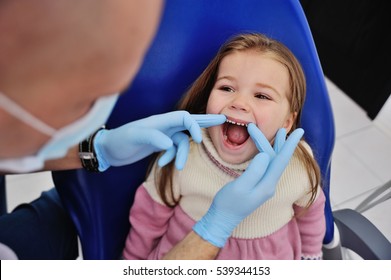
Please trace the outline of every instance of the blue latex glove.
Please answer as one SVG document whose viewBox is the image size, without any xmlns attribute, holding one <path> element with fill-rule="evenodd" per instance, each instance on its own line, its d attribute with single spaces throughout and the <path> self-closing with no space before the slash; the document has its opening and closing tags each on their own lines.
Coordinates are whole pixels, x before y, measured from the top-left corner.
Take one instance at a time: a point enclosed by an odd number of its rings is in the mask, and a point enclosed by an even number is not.
<svg viewBox="0 0 391 280">
<path fill-rule="evenodd" d="M 208 127 L 224 123 L 227 118 L 223 115 L 192 115 L 185 111 L 177 111 L 153 116 L 152 116 L 126 124 L 118 128 L 110 130 L 102 130 L 97 133 L 94 139 L 94 147 L 99 163 L 99 170 L 103 171 L 112 166 L 121 166 L 133 163 L 150 155 L 154 152 L 168 150 L 159 162 L 162 165 L 166 164 L 176 157 L 175 165 L 178 169 L 182 169 L 187 159 L 189 148 L 189 140 L 187 135 L 183 131 L 188 130 L 195 142 L 200 143 L 202 139 L 200 127 Z"/>
<path fill-rule="evenodd" d="M 171 138 L 174 144 L 160 157 L 157 164 L 161 167 L 169 163 L 175 158 L 175 165 L 178 170 L 182 170 L 186 162 L 190 147 L 188 136 L 181 131 L 173 134 Z M 225 122 L 227 116 L 221 115 L 217 115 L 211 114 L 207 115 L 201 114 L 192 114 L 191 116 L 197 123 L 200 127 L 205 128 L 221 124 Z M 189 129 L 194 141 L 201 144 L 202 139 L 201 132 L 198 128 L 193 130 L 198 133 L 193 135 Z"/>
<path fill-rule="evenodd" d="M 201 238 L 218 247 L 223 247 L 237 225 L 245 218 L 269 199 L 274 196 L 276 186 L 280 177 L 288 164 L 300 139 L 305 132 L 301 129 L 296 129 L 285 142 L 286 133 L 284 129 L 280 129 L 276 135 L 274 147 L 272 148 L 269 142 L 258 128 L 253 124 L 248 125 L 248 132 L 258 148 L 261 152 L 255 156 L 246 170 L 242 175 L 233 181 L 225 185 L 216 195 L 207 213 L 194 225 L 193 229 Z"/>
</svg>

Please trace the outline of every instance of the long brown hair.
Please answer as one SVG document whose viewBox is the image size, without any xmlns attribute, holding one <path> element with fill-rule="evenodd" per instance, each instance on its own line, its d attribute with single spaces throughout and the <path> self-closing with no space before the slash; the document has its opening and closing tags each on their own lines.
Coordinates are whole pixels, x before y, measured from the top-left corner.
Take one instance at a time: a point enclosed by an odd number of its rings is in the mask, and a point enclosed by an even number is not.
<svg viewBox="0 0 391 280">
<path fill-rule="evenodd" d="M 291 112 L 296 112 L 296 118 L 291 130 L 292 131 L 300 126 L 300 122 L 301 112 L 304 104 L 306 92 L 306 83 L 304 74 L 301 66 L 299 62 L 288 48 L 280 42 L 267 37 L 265 35 L 256 33 L 239 34 L 225 43 L 200 76 L 199 76 L 179 102 L 177 108 L 179 110 L 185 110 L 192 114 L 205 114 L 210 93 L 216 81 L 219 68 L 222 59 L 233 52 L 254 51 L 264 54 L 266 53 L 286 67 L 289 73 L 289 83 L 290 91 L 287 97 L 290 104 L 290 108 Z M 311 195 L 306 207 L 312 204 L 316 196 L 318 186 L 320 183 L 320 173 L 318 164 L 310 153 L 301 142 L 295 152 L 306 169 L 310 180 L 311 188 Z M 166 166 L 157 170 L 155 175 L 157 187 L 161 197 L 165 204 L 169 206 L 175 206 L 178 202 L 173 193 L 172 186 L 172 176 L 174 169 L 173 162 Z M 151 165 L 148 174 L 153 166 Z"/>
</svg>

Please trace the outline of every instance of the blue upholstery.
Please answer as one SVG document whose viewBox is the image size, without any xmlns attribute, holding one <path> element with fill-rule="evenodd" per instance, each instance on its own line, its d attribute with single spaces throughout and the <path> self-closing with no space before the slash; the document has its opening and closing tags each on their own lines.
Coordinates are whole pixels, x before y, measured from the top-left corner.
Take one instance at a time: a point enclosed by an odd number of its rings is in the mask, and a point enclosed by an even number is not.
<svg viewBox="0 0 391 280">
<path fill-rule="evenodd" d="M 139 73 L 131 86 L 120 98 L 107 124 L 108 128 L 115 128 L 127 122 L 155 114 L 172 110 L 180 97 L 205 67 L 223 42 L 236 33 L 251 31 L 264 33 L 283 42 L 290 48 L 300 61 L 306 74 L 308 91 L 302 119 L 302 126 L 305 130 L 305 137 L 312 147 L 322 170 L 324 191 L 329 199 L 330 160 L 334 144 L 334 125 L 332 112 L 323 74 L 309 27 L 299 2 L 294 0 L 213 0 L 184 1 L 180 0 L 167 0 L 161 25 Z M 59 172 L 53 172 L 53 179 L 66 207 L 70 212 L 78 230 L 83 249 L 83 258 L 88 259 L 115 259 L 120 256 L 129 227 L 128 216 L 135 190 L 143 180 L 148 159 L 129 166 L 112 168 L 102 174 L 92 174 L 83 170 Z M 327 232 L 324 242 L 329 243 L 333 235 L 333 217 L 328 199 L 325 211 L 327 219 Z"/>
<path fill-rule="evenodd" d="M 4 175 L 0 175 L 0 215 L 7 213 L 7 209 L 6 192 L 5 177 Z"/>
</svg>

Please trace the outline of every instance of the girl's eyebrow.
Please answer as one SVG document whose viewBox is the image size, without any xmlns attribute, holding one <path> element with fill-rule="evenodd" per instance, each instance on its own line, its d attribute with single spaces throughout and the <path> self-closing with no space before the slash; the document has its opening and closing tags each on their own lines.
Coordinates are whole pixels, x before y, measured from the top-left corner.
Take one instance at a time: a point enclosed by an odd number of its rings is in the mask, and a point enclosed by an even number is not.
<svg viewBox="0 0 391 280">
<path fill-rule="evenodd" d="M 217 81 L 226 79 L 230 81 L 234 81 L 235 79 L 233 77 L 229 76 L 223 76 L 219 77 L 215 80 Z"/>
<path fill-rule="evenodd" d="M 255 84 L 259 87 L 266 88 L 271 90 L 276 93 L 279 97 L 281 97 L 281 93 L 273 87 L 267 84 L 259 83 Z"/>
</svg>

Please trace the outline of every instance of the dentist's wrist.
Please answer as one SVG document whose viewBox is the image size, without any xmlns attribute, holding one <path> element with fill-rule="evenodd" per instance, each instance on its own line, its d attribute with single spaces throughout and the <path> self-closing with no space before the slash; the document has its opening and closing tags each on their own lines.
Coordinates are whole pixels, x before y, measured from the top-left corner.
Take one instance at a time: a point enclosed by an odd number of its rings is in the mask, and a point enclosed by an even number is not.
<svg viewBox="0 0 391 280">
<path fill-rule="evenodd" d="M 224 247 L 224 246 L 228 239 L 231 235 L 234 229 L 240 221 L 238 221 L 219 211 L 218 210 L 213 203 L 208 211 L 193 227 L 193 231 L 199 235 L 203 239 L 215 246 L 220 248 Z"/>
<path fill-rule="evenodd" d="M 93 172 L 101 172 L 107 169 L 108 168 L 105 169 L 100 167 L 101 163 L 100 162 L 101 160 L 95 148 L 94 142 L 96 138 L 104 129 L 104 127 L 102 127 L 99 129 L 83 141 L 79 143 L 79 157 L 81 161 L 83 168 L 88 171 Z"/>
<path fill-rule="evenodd" d="M 94 149 L 98 163 L 98 168 L 99 172 L 103 172 L 108 169 L 111 165 L 106 159 L 106 158 L 103 154 L 103 150 L 101 145 L 103 141 L 104 135 L 104 134 L 108 132 L 106 129 L 98 130 L 93 140 L 93 143 Z"/>
</svg>

